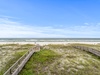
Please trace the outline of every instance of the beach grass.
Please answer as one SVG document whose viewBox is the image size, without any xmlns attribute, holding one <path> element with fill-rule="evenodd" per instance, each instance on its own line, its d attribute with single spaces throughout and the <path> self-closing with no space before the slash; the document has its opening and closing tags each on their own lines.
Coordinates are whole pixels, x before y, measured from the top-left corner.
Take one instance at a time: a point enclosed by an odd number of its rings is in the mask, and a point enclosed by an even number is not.
<svg viewBox="0 0 100 75">
<path fill-rule="evenodd" d="M 71 44 L 74 46 L 75 45 L 79 46 L 83 46 L 95 49 L 100 51 L 100 44 Z"/>
<path fill-rule="evenodd" d="M 53 45 L 54 44 L 50 44 L 48 45 L 44 45 L 39 52 L 34 53 L 22 70 L 19 74 L 20 75 L 100 75 L 100 57 L 98 57 L 88 52 L 80 50 L 80 49 L 73 48 L 73 44 L 66 44 L 66 45 L 61 44 L 57 44 Z M 2 64 L 6 66 L 3 66 L 0 72 L 0 75 L 4 75 L 2 74 L 13 64 L 24 54 L 26 53 L 28 49 L 32 47 L 34 45 L 29 44 L 25 45 L 14 44 L 11 44 L 7 45 L 0 45 L 0 52 L 4 55 L 0 56 L 0 58 L 1 58 L 10 53 L 11 53 L 9 57 L 8 55 L 6 59 L 8 59 L 8 58 L 10 59 L 2 63 Z M 95 47 L 95 48 L 100 46 L 99 44 L 97 45 L 81 44 L 80 45 L 82 46 L 86 46 L 91 48 Z M 74 44 L 74 45 L 78 45 L 80 44 Z M 1 62 L 3 60 L 1 59 L 0 59 Z"/>
<path fill-rule="evenodd" d="M 71 45 L 50 45 L 52 44 L 43 46 L 43 49 L 41 51 L 34 54 L 33 55 L 22 70 L 19 74 L 20 75 L 100 75 L 100 58 L 99 58 L 96 56 L 88 52 L 80 50 L 80 49 L 73 48 L 73 46 Z"/>
<path fill-rule="evenodd" d="M 19 45 L 21 44 L 3 44 L 5 45 L 0 45 L 0 75 L 4 75 L 3 74 L 6 70 L 12 66 L 12 64 L 13 64 L 23 55 L 32 47 L 34 46 L 31 44 Z"/>
<path fill-rule="evenodd" d="M 23 51 L 21 52 L 16 52 L 13 56 L 13 58 L 6 62 L 4 67 L 1 69 L 0 74 L 1 75 L 3 75 L 5 71 L 11 67 L 13 63 L 14 64 L 16 61 L 17 60 L 28 51 Z"/>
<path fill-rule="evenodd" d="M 53 62 L 61 56 L 59 55 L 53 51 L 52 50 L 42 49 L 41 51 L 34 54 L 33 55 L 26 65 L 25 66 L 19 75 L 37 75 L 41 74 L 42 75 L 46 75 L 45 69 L 49 67 L 46 67 Z"/>
</svg>

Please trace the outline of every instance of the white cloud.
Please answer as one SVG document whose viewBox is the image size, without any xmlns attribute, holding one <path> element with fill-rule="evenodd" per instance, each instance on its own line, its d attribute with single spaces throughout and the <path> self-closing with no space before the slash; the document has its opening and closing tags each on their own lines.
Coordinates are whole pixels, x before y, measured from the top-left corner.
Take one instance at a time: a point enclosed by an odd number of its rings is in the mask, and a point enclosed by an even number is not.
<svg viewBox="0 0 100 75">
<path fill-rule="evenodd" d="M 89 25 L 89 23 L 84 23 L 85 25 Z"/>
<path fill-rule="evenodd" d="M 17 38 L 25 38 L 30 37 L 28 38 L 35 37 L 57 37 L 55 38 L 62 37 L 100 37 L 100 27 L 99 23 L 93 25 L 92 23 L 92 25 L 88 23 L 84 23 L 87 25 L 80 25 L 74 26 L 70 27 L 72 26 L 67 27 L 69 26 L 62 28 L 64 27 L 55 28 L 57 27 L 47 26 L 43 27 L 31 25 L 26 25 L 19 22 L 14 22 L 16 21 L 9 20 L 9 18 L 0 18 L 0 38 L 7 38 L 11 37 L 14 38 L 12 37 Z"/>
<path fill-rule="evenodd" d="M 27 25 L 17 22 L 12 21 L 6 18 L 0 18 L 0 37 L 2 38 L 15 37 L 16 38 L 17 37 L 21 38 L 19 37 L 66 37 L 64 35 L 60 34 L 56 34 L 54 33 L 60 30 L 58 29 L 54 29 L 51 27 L 47 27 L 49 26 L 45 27 L 33 26 Z"/>
<path fill-rule="evenodd" d="M 100 26 L 100 23 L 98 23 L 96 24 Z"/>
</svg>

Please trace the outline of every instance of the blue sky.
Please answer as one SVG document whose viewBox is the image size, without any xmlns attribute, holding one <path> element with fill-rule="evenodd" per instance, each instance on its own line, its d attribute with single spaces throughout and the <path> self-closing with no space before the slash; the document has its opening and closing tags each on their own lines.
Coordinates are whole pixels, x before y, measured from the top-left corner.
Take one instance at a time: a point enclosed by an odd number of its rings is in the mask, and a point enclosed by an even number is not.
<svg viewBox="0 0 100 75">
<path fill-rule="evenodd" d="M 0 0 L 0 38 L 100 38 L 100 0 Z"/>
</svg>

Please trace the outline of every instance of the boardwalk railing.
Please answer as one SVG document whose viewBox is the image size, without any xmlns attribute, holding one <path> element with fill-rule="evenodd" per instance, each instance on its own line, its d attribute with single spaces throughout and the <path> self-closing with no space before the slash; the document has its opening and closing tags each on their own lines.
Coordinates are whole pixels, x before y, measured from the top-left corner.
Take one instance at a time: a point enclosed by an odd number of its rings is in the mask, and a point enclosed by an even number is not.
<svg viewBox="0 0 100 75">
<path fill-rule="evenodd" d="M 100 51 L 95 49 L 83 46 L 74 46 L 75 48 L 87 51 L 95 55 L 100 57 Z"/>
<path fill-rule="evenodd" d="M 40 49 L 40 47 L 38 46 L 36 46 L 34 47 L 25 54 L 12 65 L 3 75 L 18 75 L 18 74 L 22 69 L 26 63 L 32 55 L 33 53 L 39 51 Z"/>
</svg>

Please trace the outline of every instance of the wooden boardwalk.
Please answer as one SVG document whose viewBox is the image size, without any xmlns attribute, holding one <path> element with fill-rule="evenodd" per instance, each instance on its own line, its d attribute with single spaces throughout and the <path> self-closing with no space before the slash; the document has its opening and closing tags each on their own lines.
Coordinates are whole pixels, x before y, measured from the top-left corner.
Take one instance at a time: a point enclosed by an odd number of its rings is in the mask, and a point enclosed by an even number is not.
<svg viewBox="0 0 100 75">
<path fill-rule="evenodd" d="M 100 51 L 95 49 L 83 46 L 74 46 L 75 48 L 87 51 L 95 55 L 100 57 Z"/>
<path fill-rule="evenodd" d="M 32 50 L 30 50 L 19 59 L 6 71 L 3 75 L 18 75 L 18 74 L 22 69 L 26 63 L 33 54 L 35 52 L 40 51 L 40 46 L 38 45 L 32 48 L 30 49 Z"/>
</svg>

